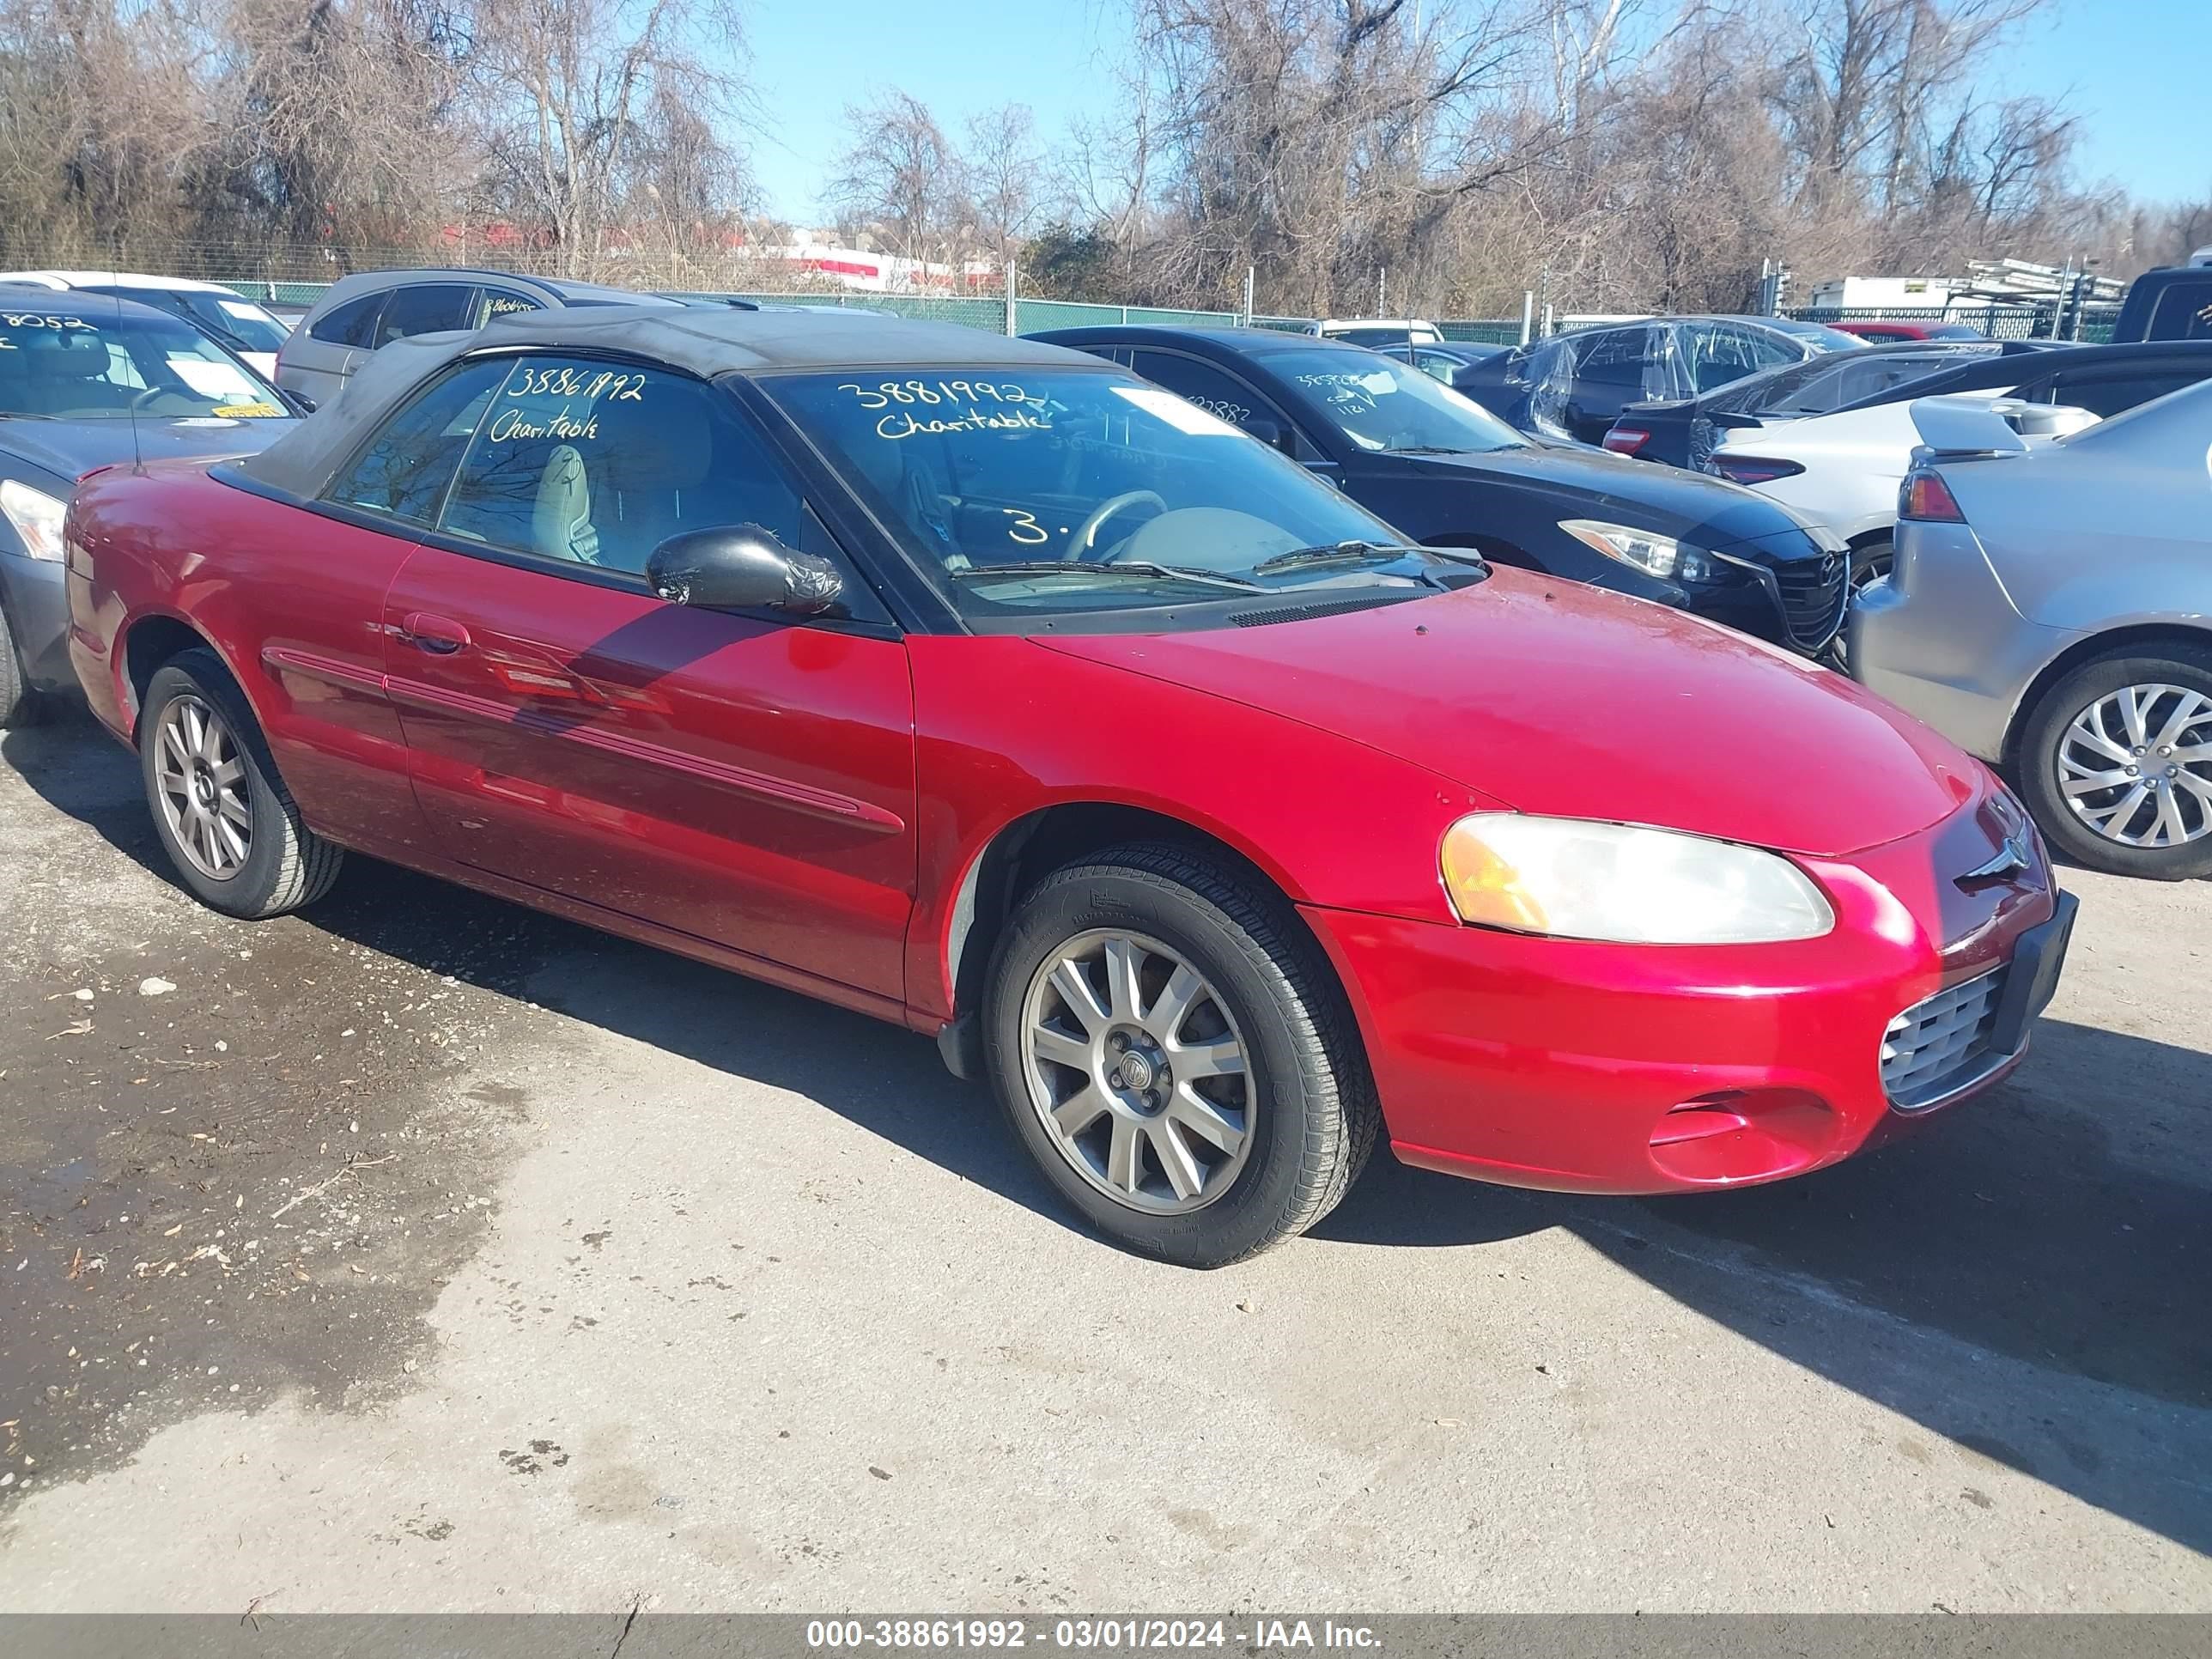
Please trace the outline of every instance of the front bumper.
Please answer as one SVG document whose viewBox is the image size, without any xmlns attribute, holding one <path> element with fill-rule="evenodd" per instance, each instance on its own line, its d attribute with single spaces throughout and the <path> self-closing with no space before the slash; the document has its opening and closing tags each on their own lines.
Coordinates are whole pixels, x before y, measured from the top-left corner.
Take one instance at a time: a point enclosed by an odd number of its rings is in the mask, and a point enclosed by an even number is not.
<svg viewBox="0 0 2212 1659">
<path fill-rule="evenodd" d="M 11 550 L 0 550 L 0 607 L 3 607 L 29 684 L 43 691 L 70 688 L 76 684 L 68 650 L 69 615 L 63 562 L 33 559 Z"/>
<path fill-rule="evenodd" d="M 2002 761 L 2009 726 L 2021 698 L 2039 672 L 2081 635 L 2033 623 L 2016 611 L 1972 528 L 1965 525 L 1905 521 L 1899 526 L 1892 573 L 1855 595 L 1846 618 L 1848 659 L 1853 678 L 1992 764 Z"/>
<path fill-rule="evenodd" d="M 1352 996 L 1394 1151 L 1405 1162 L 1513 1186 L 1592 1193 L 1658 1194 L 1772 1181 L 1831 1164 L 1998 1080 L 2026 1052 L 2025 1018 L 2016 1048 L 1981 1056 L 1952 1090 L 1901 1110 L 1884 1088 L 1883 1048 L 1899 1017 L 1939 992 L 2009 968 L 2023 935 L 2063 918 L 2040 851 L 2015 878 L 1965 889 L 1936 872 L 1967 872 L 1986 860 L 1965 856 L 1989 843 L 1971 806 L 1926 833 L 1842 860 L 1800 860 L 1830 896 L 1838 926 L 1820 939 L 1750 947 L 1638 947 L 1562 940 L 1309 907 L 1304 911 Z M 2047 999 L 2055 964 L 2028 988 Z"/>
</svg>

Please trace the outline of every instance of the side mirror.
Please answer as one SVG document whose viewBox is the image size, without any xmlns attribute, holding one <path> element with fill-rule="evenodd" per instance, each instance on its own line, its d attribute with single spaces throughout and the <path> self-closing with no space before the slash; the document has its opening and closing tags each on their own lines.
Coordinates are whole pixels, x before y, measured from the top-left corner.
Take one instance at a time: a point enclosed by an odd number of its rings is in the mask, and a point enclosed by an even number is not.
<svg viewBox="0 0 2212 1659">
<path fill-rule="evenodd" d="M 709 527 L 681 533 L 661 542 L 648 556 L 644 574 L 655 593 L 671 603 L 710 609 L 775 609 L 807 617 L 830 611 L 842 595 L 842 579 L 829 561 L 787 548 L 772 532 L 755 524 Z"/>
<path fill-rule="evenodd" d="M 1295 459 L 1297 451 L 1295 434 L 1288 426 L 1270 416 L 1253 415 L 1238 423 L 1242 431 Z"/>
<path fill-rule="evenodd" d="M 304 394 L 278 387 L 277 391 L 279 398 L 289 405 L 295 413 L 301 416 L 314 413 L 317 406 L 314 401 Z"/>
</svg>

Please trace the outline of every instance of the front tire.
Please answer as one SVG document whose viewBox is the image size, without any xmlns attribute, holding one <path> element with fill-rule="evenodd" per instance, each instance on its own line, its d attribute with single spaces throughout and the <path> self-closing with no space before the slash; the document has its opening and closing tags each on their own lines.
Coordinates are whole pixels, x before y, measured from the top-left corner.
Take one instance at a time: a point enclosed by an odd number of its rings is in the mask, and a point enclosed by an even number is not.
<svg viewBox="0 0 2212 1659">
<path fill-rule="evenodd" d="M 2145 653 L 2122 648 L 2084 664 L 2059 681 L 2034 705 L 2022 730 L 2019 757 L 2022 793 L 2045 837 L 2078 863 L 2106 872 L 2159 879 L 2182 879 L 2212 875 L 2212 650 L 2175 644 Z"/>
<path fill-rule="evenodd" d="M 24 672 L 6 614 L 0 610 L 0 729 L 14 729 L 34 724 L 44 712 L 45 700 L 32 689 Z"/>
<path fill-rule="evenodd" d="M 1855 546 L 1850 551 L 1848 586 L 1853 594 L 1874 581 L 1888 575 L 1893 568 L 1894 556 L 1893 541 L 1889 538 L 1885 537 Z"/>
<path fill-rule="evenodd" d="M 148 687 L 139 732 L 142 774 L 156 831 L 183 884 L 210 908 L 244 920 L 266 919 L 299 908 L 327 893 L 343 864 L 343 851 L 307 828 L 279 774 L 252 709 L 218 657 L 204 647 L 182 652 L 155 672 Z"/>
<path fill-rule="evenodd" d="M 1310 1227 L 1340 1201 L 1371 1150 L 1380 1117 L 1349 1011 L 1325 961 L 1281 897 L 1206 854 L 1168 843 L 1135 843 L 1108 849 L 1046 877 L 1019 903 L 995 956 L 985 1007 L 986 1066 L 1012 1129 L 1056 1189 L 1099 1231 L 1130 1249 L 1184 1266 L 1211 1268 L 1247 1258 Z"/>
</svg>

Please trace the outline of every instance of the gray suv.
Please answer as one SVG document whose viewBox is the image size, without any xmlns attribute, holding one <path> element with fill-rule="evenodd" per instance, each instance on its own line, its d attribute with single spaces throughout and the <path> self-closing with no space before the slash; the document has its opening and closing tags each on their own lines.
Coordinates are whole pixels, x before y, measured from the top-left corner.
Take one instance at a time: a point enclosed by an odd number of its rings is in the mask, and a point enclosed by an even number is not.
<svg viewBox="0 0 2212 1659">
<path fill-rule="evenodd" d="M 336 398 L 363 360 L 394 339 L 434 332 L 473 330 L 495 316 L 512 312 L 582 306 L 676 304 L 672 300 L 580 282 L 531 277 L 498 271 L 441 269 L 365 272 L 344 277 L 326 290 L 277 353 L 275 377 L 279 386 L 317 406 Z"/>
</svg>

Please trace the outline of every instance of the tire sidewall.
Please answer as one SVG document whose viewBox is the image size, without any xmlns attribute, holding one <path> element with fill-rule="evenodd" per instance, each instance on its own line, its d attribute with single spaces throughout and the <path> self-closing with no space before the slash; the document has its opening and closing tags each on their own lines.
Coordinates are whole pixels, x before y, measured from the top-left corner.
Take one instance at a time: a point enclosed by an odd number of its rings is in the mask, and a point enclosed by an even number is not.
<svg viewBox="0 0 2212 1659">
<path fill-rule="evenodd" d="M 1054 1187 L 1098 1229 L 1138 1250 L 1188 1266 L 1206 1266 L 1243 1256 L 1280 1234 L 1280 1218 L 1294 1204 L 1307 1138 L 1315 1116 L 1310 1090 L 1324 1080 L 1302 1050 L 1296 1027 L 1297 994 L 1249 934 L 1201 896 L 1160 879 L 1109 866 L 1085 866 L 1048 880 L 1018 912 L 998 951 L 988 993 L 984 1036 L 986 1067 L 1010 1124 Z M 1100 1192 L 1071 1168 L 1030 1101 L 1021 1037 L 1023 1006 L 1031 976 L 1047 957 L 1080 933 L 1106 928 L 1146 935 L 1184 957 L 1227 1001 L 1245 1044 L 1255 1140 L 1244 1167 L 1226 1194 L 1197 1211 L 1155 1216 L 1123 1206 Z"/>
<path fill-rule="evenodd" d="M 194 665 L 173 661 L 156 671 L 149 684 L 142 719 L 139 748 L 143 783 L 156 835 L 180 883 L 204 904 L 224 913 L 249 917 L 259 915 L 276 886 L 284 866 L 287 817 L 267 776 L 258 728 L 242 697 L 228 683 L 195 671 Z M 245 771 L 252 818 L 252 836 L 247 858 L 235 876 L 220 881 L 206 877 L 194 866 L 175 839 L 161 806 L 155 769 L 160 721 L 170 703 L 181 695 L 192 695 L 216 708 L 230 728 Z"/>
<path fill-rule="evenodd" d="M 2179 879 L 2212 875 L 2212 836 L 2166 848 L 2133 848 L 2099 836 L 2071 810 L 2060 784 L 2058 754 L 2063 734 L 2075 719 L 2099 699 L 2127 685 L 2162 683 L 2183 685 L 2212 696 L 2212 652 L 2203 657 L 2154 656 L 2110 657 L 2091 662 L 2067 675 L 2039 702 L 2025 731 L 2017 758 L 2021 792 L 2046 839 L 2079 864 L 2110 873 L 2156 879 Z"/>
<path fill-rule="evenodd" d="M 0 730 L 32 723 L 37 711 L 35 698 L 18 653 L 10 623 L 3 607 L 0 609 Z"/>
</svg>

